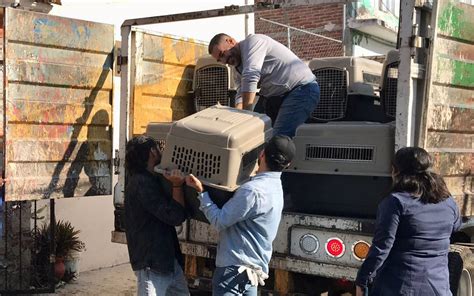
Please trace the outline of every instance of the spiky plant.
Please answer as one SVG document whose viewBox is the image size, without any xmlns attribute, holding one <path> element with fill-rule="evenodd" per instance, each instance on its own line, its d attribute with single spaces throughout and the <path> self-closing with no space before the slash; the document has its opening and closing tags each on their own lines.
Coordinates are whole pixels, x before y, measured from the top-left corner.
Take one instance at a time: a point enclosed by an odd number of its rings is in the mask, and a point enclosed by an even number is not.
<svg viewBox="0 0 474 296">
<path fill-rule="evenodd" d="M 80 231 L 75 229 L 70 222 L 66 221 L 58 220 L 56 224 L 55 230 L 56 250 L 56 256 L 61 257 L 65 257 L 70 254 L 71 250 L 72 251 L 82 252 L 85 248 L 85 244 L 79 239 L 79 235 Z"/>
</svg>

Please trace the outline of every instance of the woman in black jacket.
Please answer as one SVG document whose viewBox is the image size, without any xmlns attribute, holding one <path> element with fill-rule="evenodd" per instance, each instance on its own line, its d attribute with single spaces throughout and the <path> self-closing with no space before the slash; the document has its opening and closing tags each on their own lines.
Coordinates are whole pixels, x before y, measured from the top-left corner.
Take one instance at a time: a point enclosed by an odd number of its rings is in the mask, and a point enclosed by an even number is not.
<svg viewBox="0 0 474 296">
<path fill-rule="evenodd" d="M 362 295 L 369 283 L 374 282 L 369 295 L 452 295 L 449 288 L 448 256 L 451 234 L 459 228 L 461 223 L 458 207 L 449 192 L 445 183 L 441 177 L 431 171 L 432 159 L 424 149 L 416 147 L 407 147 L 397 151 L 393 164 L 393 184 L 392 193 L 382 201 L 378 208 L 375 233 L 368 256 L 359 270 L 356 281 L 357 295 Z"/>
<path fill-rule="evenodd" d="M 166 191 L 162 183 L 154 172 L 154 167 L 161 161 L 161 154 L 154 139 L 146 136 L 139 136 L 132 139 L 127 143 L 125 164 L 127 171 L 125 194 L 125 213 L 126 233 L 130 262 L 137 277 L 138 285 L 138 295 L 189 295 L 187 284 L 183 271 L 183 260 L 175 228 L 186 220 L 184 205 L 184 195 L 183 191 L 184 175 L 178 170 L 174 170 L 169 173 L 165 174 L 165 178 L 172 184 L 171 194 Z"/>
</svg>

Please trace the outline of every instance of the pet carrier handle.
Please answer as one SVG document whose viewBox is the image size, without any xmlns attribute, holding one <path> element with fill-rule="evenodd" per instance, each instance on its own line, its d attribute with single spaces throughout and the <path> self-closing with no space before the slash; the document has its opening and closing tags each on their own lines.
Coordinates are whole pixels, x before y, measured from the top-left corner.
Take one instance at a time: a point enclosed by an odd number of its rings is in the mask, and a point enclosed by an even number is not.
<svg viewBox="0 0 474 296">
<path fill-rule="evenodd" d="M 154 170 L 156 173 L 164 175 L 167 171 L 168 170 L 163 169 L 158 166 L 156 166 L 155 165 Z"/>
</svg>

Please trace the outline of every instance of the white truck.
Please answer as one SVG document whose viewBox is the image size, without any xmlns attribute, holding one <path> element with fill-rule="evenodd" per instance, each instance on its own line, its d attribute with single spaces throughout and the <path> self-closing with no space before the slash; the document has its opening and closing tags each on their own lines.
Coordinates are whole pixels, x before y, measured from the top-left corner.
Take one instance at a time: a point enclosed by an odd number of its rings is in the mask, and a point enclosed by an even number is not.
<svg viewBox="0 0 474 296">
<path fill-rule="evenodd" d="M 380 76 L 380 107 L 386 113 L 377 125 L 364 122 L 333 122 L 322 125 L 307 125 L 300 128 L 295 138 L 298 148 L 298 158 L 286 174 L 286 186 L 297 206 L 284 211 L 274 246 L 274 253 L 270 264 L 272 271 L 270 283 L 265 289 L 283 294 L 300 293 L 310 294 L 350 292 L 353 288 L 351 283 L 369 248 L 373 231 L 376 203 L 390 183 L 390 156 L 400 147 L 417 145 L 428 150 L 435 159 L 435 167 L 444 177 L 462 212 L 464 224 L 460 232 L 453 237 L 453 251 L 450 255 L 450 280 L 453 293 L 459 295 L 473 295 L 471 242 L 472 232 L 471 214 L 473 155 L 473 134 L 474 44 L 474 7 L 468 4 L 446 0 L 430 2 L 403 0 L 401 4 L 398 44 L 398 50 L 387 55 L 383 66 L 374 74 L 373 61 L 355 58 L 323 59 L 313 63 L 324 70 L 331 69 L 344 76 L 341 90 L 347 94 L 364 94 L 364 88 L 374 82 L 373 77 Z M 125 21 L 122 30 L 121 75 L 122 79 L 121 142 L 119 153 L 119 183 L 116 192 L 117 230 L 121 230 L 122 193 L 124 189 L 124 145 L 127 138 L 152 125 L 135 115 L 138 109 L 146 109 L 146 101 L 138 98 L 146 93 L 141 88 L 153 88 L 139 77 L 147 77 L 147 64 L 138 60 L 150 61 L 153 35 L 132 30 L 132 26 L 180 20 L 186 20 L 250 12 L 256 9 L 269 9 L 268 5 L 256 5 L 252 7 L 229 7 L 225 9 Z M 208 290 L 218 234 L 206 223 L 191 219 L 179 229 L 181 247 L 186 257 L 186 272 L 192 286 Z M 231 88 L 231 72 L 227 67 L 202 60 L 195 71 L 194 87 L 200 75 L 197 70 L 204 69 L 220 71 L 207 85 Z M 328 90 L 326 83 L 336 84 L 340 76 L 334 75 L 325 80 L 324 71 L 317 74 L 322 89 Z M 113 231 L 112 241 L 125 242 L 124 232 Z M 329 185 L 333 188 L 332 194 L 321 192 L 321 185 Z M 362 199 L 361 191 L 375 193 L 369 199 Z M 336 99 L 332 96 L 324 101 L 324 105 Z M 161 135 L 163 141 L 167 132 L 165 127 Z M 197 95 L 202 100 L 202 88 Z M 316 210 L 317 215 L 311 212 L 312 205 Z M 133 121 L 141 121 L 141 128 Z M 373 99 L 369 105 L 378 105 Z"/>
</svg>

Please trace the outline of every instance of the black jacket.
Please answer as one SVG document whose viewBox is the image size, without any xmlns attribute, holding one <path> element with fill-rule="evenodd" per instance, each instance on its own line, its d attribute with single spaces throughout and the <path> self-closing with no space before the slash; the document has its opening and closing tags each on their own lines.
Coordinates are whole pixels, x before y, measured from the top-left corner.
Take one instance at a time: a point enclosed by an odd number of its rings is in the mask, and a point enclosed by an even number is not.
<svg viewBox="0 0 474 296">
<path fill-rule="evenodd" d="M 185 209 L 171 197 L 170 189 L 163 177 L 160 178 L 147 171 L 131 174 L 127 176 L 127 182 L 125 192 L 125 202 L 126 234 L 130 261 L 133 270 L 139 270 L 147 267 L 156 272 L 163 273 L 174 272 L 174 259 L 176 258 L 183 267 L 183 260 L 176 232 L 175 227 L 183 223 L 186 218 Z"/>
</svg>

